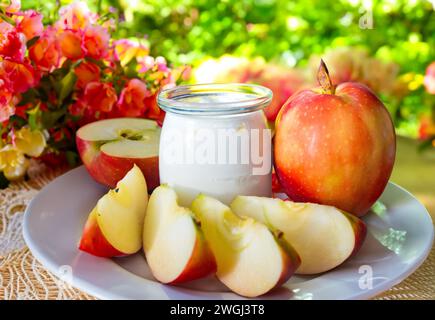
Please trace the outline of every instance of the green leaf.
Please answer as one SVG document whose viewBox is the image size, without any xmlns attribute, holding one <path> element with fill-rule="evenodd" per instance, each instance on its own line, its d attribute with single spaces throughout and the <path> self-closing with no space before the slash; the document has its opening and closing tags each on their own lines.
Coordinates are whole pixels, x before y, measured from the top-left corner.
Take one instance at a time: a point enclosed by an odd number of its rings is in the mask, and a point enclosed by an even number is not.
<svg viewBox="0 0 435 320">
<path fill-rule="evenodd" d="M 3 172 L 0 172 L 0 189 L 4 189 L 8 187 L 10 182 L 9 181 L 6 177 L 5 177 Z"/>
<path fill-rule="evenodd" d="M 66 151 L 65 154 L 68 164 L 72 167 L 76 166 L 78 162 L 79 156 L 78 158 L 78 154 L 74 151 Z"/>
<path fill-rule="evenodd" d="M 136 59 L 133 59 L 125 65 L 125 73 L 128 78 L 134 78 L 138 77 L 137 68 L 137 66 L 138 64 Z"/>
<path fill-rule="evenodd" d="M 0 13 L 0 19 L 3 20 L 8 23 L 14 26 L 15 26 L 15 21 L 6 14 L 5 14 L 3 10 Z"/>
<path fill-rule="evenodd" d="M 422 153 L 430 148 L 432 148 L 432 140 L 435 139 L 435 138 L 430 138 L 426 140 L 425 140 L 418 145 L 418 153 Z"/>
<path fill-rule="evenodd" d="M 77 78 L 74 72 L 70 71 L 61 81 L 60 83 L 59 102 L 61 105 L 65 98 L 67 98 L 72 92 L 75 84 L 77 80 Z"/>
<path fill-rule="evenodd" d="M 23 93 L 21 95 L 20 105 L 22 105 L 36 101 L 38 96 L 38 91 L 33 88 L 30 88 L 30 89 Z"/>
<path fill-rule="evenodd" d="M 41 123 L 43 127 L 43 128 L 48 129 L 54 127 L 56 123 L 61 117 L 65 115 L 66 111 L 64 108 L 63 108 L 47 112 L 43 112 L 41 116 Z"/>
<path fill-rule="evenodd" d="M 41 123 L 41 111 L 39 108 L 39 104 L 32 109 L 28 111 L 27 112 L 29 117 L 28 120 L 29 125 L 32 130 L 40 129 Z"/>
<path fill-rule="evenodd" d="M 25 126 L 27 124 L 27 120 L 16 115 L 14 115 L 9 118 L 9 122 L 13 124 L 14 127 L 18 127 L 19 128 Z"/>
<path fill-rule="evenodd" d="M 29 48 L 39 40 L 40 36 L 36 36 L 32 38 L 33 39 L 28 40 L 26 44 L 27 48 Z"/>
</svg>

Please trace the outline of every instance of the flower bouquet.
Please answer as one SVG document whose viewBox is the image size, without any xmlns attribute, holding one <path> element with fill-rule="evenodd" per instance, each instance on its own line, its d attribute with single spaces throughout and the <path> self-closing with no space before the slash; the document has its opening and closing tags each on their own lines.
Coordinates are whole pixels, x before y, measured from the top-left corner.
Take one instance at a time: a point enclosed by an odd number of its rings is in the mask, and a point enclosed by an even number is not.
<svg viewBox="0 0 435 320">
<path fill-rule="evenodd" d="M 75 2 L 60 9 L 58 20 L 44 27 L 42 15 L 34 10 L 21 10 L 20 1 L 15 0 L 8 4 L 0 6 L 0 183 L 3 188 L 11 181 L 25 177 L 31 157 L 40 160 L 53 166 L 63 163 L 76 164 L 78 160 L 74 138 L 77 128 L 84 124 L 101 119 L 119 117 L 141 117 L 155 120 L 161 124 L 165 113 L 159 109 L 156 103 L 156 94 L 162 87 L 174 85 L 187 77 L 188 68 L 170 69 L 164 57 L 153 58 L 149 54 L 149 48 L 144 42 L 137 39 L 111 39 L 111 33 L 116 25 L 111 14 L 99 15 L 91 11 L 84 2 Z"/>
</svg>

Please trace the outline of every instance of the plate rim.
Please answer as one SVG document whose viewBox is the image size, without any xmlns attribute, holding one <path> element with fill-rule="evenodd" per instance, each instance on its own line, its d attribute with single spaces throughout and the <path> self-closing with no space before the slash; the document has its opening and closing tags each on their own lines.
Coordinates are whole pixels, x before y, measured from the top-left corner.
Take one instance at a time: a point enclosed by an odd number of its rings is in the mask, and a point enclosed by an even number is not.
<svg viewBox="0 0 435 320">
<path fill-rule="evenodd" d="M 431 224 L 431 228 L 430 241 L 426 242 L 426 246 L 411 268 L 405 270 L 397 275 L 394 280 L 384 282 L 369 290 L 351 295 L 347 298 L 350 300 L 361 299 L 367 299 L 372 298 L 400 283 L 412 274 L 422 265 L 429 255 L 434 242 L 434 226 L 432 218 L 427 209 L 412 193 L 394 182 L 390 181 L 387 183 L 405 193 L 420 205 L 424 211 L 426 217 Z M 63 276 L 59 272 L 59 266 L 51 259 L 45 256 L 43 252 L 39 247 L 31 238 L 29 226 L 29 217 L 34 206 L 44 190 L 61 178 L 65 179 L 67 176 L 75 174 L 76 171 L 83 170 L 84 166 L 82 165 L 67 172 L 57 177 L 51 181 L 41 189 L 37 193 L 28 204 L 24 213 L 22 229 L 23 237 L 26 244 L 32 254 L 40 264 L 57 277 Z M 82 291 L 99 299 L 105 299 L 109 300 L 116 299 L 129 299 L 126 297 L 115 293 L 96 285 L 91 282 L 75 276 L 73 280 L 70 284 L 74 287 Z M 129 276 L 136 277 L 141 280 L 145 280 L 149 285 L 154 287 L 163 285 L 155 281 L 141 277 L 133 273 L 126 270 L 113 261 L 116 266 L 129 274 Z M 198 299 L 209 299 L 203 296 L 208 293 L 202 291 L 200 296 L 195 297 Z M 220 294 L 224 294 L 228 292 L 213 292 L 213 295 Z M 193 293 L 197 290 L 182 288 Z M 154 299 L 151 297 L 146 297 L 142 299 Z M 239 296 L 238 300 L 246 298 Z"/>
</svg>

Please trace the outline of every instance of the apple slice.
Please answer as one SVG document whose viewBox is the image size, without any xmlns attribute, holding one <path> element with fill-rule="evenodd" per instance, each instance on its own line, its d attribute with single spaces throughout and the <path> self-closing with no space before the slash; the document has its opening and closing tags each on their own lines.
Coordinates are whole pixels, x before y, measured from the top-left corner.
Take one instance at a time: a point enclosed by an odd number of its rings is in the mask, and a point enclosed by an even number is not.
<svg viewBox="0 0 435 320">
<path fill-rule="evenodd" d="M 133 118 L 118 118 L 97 121 L 86 125 L 82 127 L 77 131 L 76 138 L 77 149 L 83 162 L 91 176 L 98 182 L 111 188 L 115 187 L 117 182 L 136 164 L 140 168 L 144 175 L 150 192 L 159 185 L 158 152 L 159 148 L 160 128 L 155 121 L 145 119 Z"/>
<path fill-rule="evenodd" d="M 231 208 L 238 216 L 248 216 L 264 223 L 273 228 L 278 228 L 283 231 L 285 239 L 291 243 L 300 256 L 302 262 L 296 273 L 301 274 L 314 274 L 327 271 L 341 264 L 361 247 L 366 234 L 366 227 L 363 221 L 334 207 L 309 203 L 297 203 L 278 199 L 249 196 L 238 196 L 232 201 Z"/>
<path fill-rule="evenodd" d="M 168 283 L 172 284 L 184 282 L 200 278 L 216 271 L 216 263 L 214 257 L 207 244 L 203 234 L 190 209 L 179 206 L 176 193 L 168 185 L 162 185 L 155 189 L 150 198 L 145 218 L 144 225 L 143 247 L 148 264 L 155 278 L 163 283 Z"/>
<path fill-rule="evenodd" d="M 118 182 L 116 189 L 112 189 L 100 199 L 95 207 L 91 212 L 85 225 L 79 247 L 79 249 L 94 255 L 104 257 L 109 257 L 132 254 L 136 252 L 141 248 L 142 242 L 143 222 L 146 210 L 148 200 L 148 196 L 146 182 L 140 169 L 134 164 L 133 168 L 127 173 L 125 177 Z"/>
<path fill-rule="evenodd" d="M 254 297 L 264 294 L 287 281 L 300 264 L 299 256 L 286 241 L 282 238 L 280 233 L 273 234 L 265 225 L 250 218 L 240 218 L 221 202 L 213 198 L 201 194 L 192 202 L 192 210 L 199 219 L 205 236 L 216 259 L 217 265 L 217 276 L 221 282 L 234 292 L 240 295 L 248 297 Z"/>
<path fill-rule="evenodd" d="M 83 251 L 87 252 L 93 255 L 101 257 L 109 257 L 120 256 L 124 255 L 123 253 L 113 247 L 106 239 L 102 233 L 98 225 L 97 218 L 97 206 L 90 213 L 83 230 L 82 237 L 79 245 L 79 249 Z"/>
</svg>

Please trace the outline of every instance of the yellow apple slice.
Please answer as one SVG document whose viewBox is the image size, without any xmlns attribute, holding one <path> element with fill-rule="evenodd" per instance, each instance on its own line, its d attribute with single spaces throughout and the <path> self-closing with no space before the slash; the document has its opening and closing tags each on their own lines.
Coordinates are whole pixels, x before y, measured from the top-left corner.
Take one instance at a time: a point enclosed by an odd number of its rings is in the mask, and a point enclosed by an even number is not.
<svg viewBox="0 0 435 320">
<path fill-rule="evenodd" d="M 198 225 L 194 220 L 193 213 L 187 208 L 179 206 L 176 193 L 167 184 L 156 188 L 150 197 L 144 223 L 144 227 L 143 246 L 148 264 L 155 278 L 161 282 L 175 284 L 200 278 L 216 271 L 216 265 L 214 257 L 210 250 L 201 230 Z"/>
<path fill-rule="evenodd" d="M 271 227 L 280 229 L 284 234 L 284 238 L 291 243 L 300 256 L 302 263 L 295 273 L 302 274 L 314 274 L 327 271 L 339 265 L 360 248 L 365 237 L 366 229 L 364 222 L 357 218 L 345 213 L 334 207 L 309 203 L 298 203 L 271 198 L 248 196 L 237 196 L 231 204 L 231 208 L 237 215 L 250 217 L 262 222 Z"/>
<path fill-rule="evenodd" d="M 235 293 L 248 297 L 254 297 L 264 294 L 288 280 L 300 263 L 299 257 L 289 244 L 281 238 L 278 231 L 275 236 L 265 225 L 250 218 L 239 218 L 226 206 L 216 199 L 200 194 L 192 203 L 192 210 L 200 221 L 205 236 L 216 259 L 217 265 L 217 276 L 219 280 Z"/>
<path fill-rule="evenodd" d="M 147 205 L 148 199 L 147 187 L 145 179 L 140 169 L 135 164 L 132 169 L 127 173 L 123 179 L 119 181 L 115 189 L 111 190 L 98 201 L 96 206 L 90 214 L 83 233 L 79 248 L 82 250 L 95 255 L 107 257 L 132 254 L 138 251 L 142 245 L 142 241 L 143 223 Z"/>
</svg>

